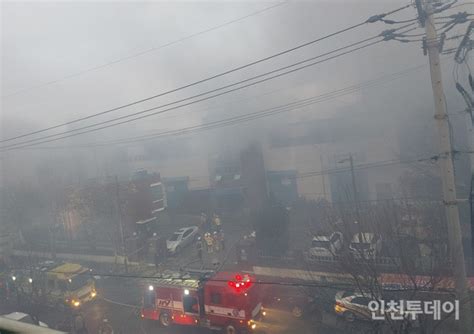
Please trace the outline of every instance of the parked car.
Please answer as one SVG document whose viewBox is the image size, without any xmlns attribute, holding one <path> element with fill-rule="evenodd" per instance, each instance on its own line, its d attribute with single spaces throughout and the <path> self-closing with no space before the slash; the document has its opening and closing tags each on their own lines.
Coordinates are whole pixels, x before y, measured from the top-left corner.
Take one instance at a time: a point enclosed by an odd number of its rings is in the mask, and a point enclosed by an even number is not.
<svg viewBox="0 0 474 334">
<path fill-rule="evenodd" d="M 336 315 L 341 316 L 347 321 L 352 322 L 356 320 L 367 320 L 369 321 L 374 320 L 373 316 L 379 318 L 387 315 L 399 317 L 403 316 L 405 318 L 406 324 L 413 328 L 417 326 L 416 318 L 416 314 L 414 315 L 407 311 L 403 311 L 398 305 L 389 309 L 385 304 L 385 308 L 381 310 L 382 304 L 378 301 L 382 301 L 384 298 L 380 296 L 376 298 L 369 293 L 357 293 L 346 291 L 338 291 L 335 296 L 335 300 L 334 311 Z M 375 302 L 381 307 L 375 307 L 371 304 L 372 310 L 370 308 L 368 303 Z"/>
<path fill-rule="evenodd" d="M 320 306 L 320 301 L 314 297 L 310 297 L 314 294 L 300 288 L 292 286 L 286 286 L 270 285 L 265 287 L 263 293 L 262 306 L 266 309 L 273 309 L 291 313 L 294 318 L 303 318 L 316 321 L 322 319 L 322 309 Z"/>
<path fill-rule="evenodd" d="M 373 233 L 364 232 L 360 232 L 353 235 L 352 241 L 349 246 L 349 248 L 355 258 L 371 259 L 375 259 L 380 251 L 382 246 L 382 242 L 381 237 Z"/>
<path fill-rule="evenodd" d="M 12 312 L 14 313 L 7 314 L 0 316 L 2 317 L 21 322 L 35 325 L 48 328 L 49 326 L 43 322 L 40 321 L 36 319 L 28 314 L 20 312 Z"/>
<path fill-rule="evenodd" d="M 364 320 L 370 320 L 372 316 L 371 312 L 368 306 L 369 302 L 374 299 L 368 294 L 364 294 L 345 291 L 341 291 L 335 294 L 335 302 L 334 311 L 336 315 L 341 316 L 346 320 L 351 322 L 357 319 Z"/>
<path fill-rule="evenodd" d="M 198 234 L 198 230 L 199 230 L 197 226 L 191 226 L 189 227 L 185 227 L 180 229 L 171 236 L 166 242 L 167 249 L 169 253 L 175 254 L 185 247 L 189 245 L 196 239 Z"/>
<path fill-rule="evenodd" d="M 318 235 L 314 236 L 312 242 L 311 247 L 309 251 L 310 256 L 321 257 L 332 257 L 338 254 L 342 248 L 343 244 L 343 234 L 340 232 L 333 232 L 330 236 L 324 235 Z"/>
</svg>

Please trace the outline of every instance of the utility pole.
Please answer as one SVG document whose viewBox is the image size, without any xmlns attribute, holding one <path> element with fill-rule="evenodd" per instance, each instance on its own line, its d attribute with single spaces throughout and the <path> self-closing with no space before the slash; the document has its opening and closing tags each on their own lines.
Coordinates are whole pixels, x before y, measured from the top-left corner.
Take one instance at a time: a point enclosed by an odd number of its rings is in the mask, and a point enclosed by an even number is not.
<svg viewBox="0 0 474 334">
<path fill-rule="evenodd" d="M 462 241 L 462 236 L 455 185 L 455 181 L 453 163 L 453 153 L 450 138 L 450 130 L 442 81 L 440 59 L 439 60 L 440 45 L 435 27 L 433 15 L 433 10 L 430 0 L 426 0 L 424 8 L 419 10 L 419 16 L 424 24 L 426 35 L 425 40 L 426 50 L 429 57 L 431 80 L 434 98 L 435 114 L 435 118 L 437 125 L 440 138 L 439 147 L 439 160 L 442 182 L 443 196 L 446 212 L 448 226 L 447 230 L 450 254 L 452 263 L 454 267 L 454 277 L 457 296 L 460 306 L 460 331 L 464 334 L 471 334 L 471 308 L 467 284 L 465 262 Z"/>
<path fill-rule="evenodd" d="M 326 186 L 325 179 L 325 174 L 323 173 L 321 173 L 322 182 L 323 190 L 323 195 L 325 200 L 329 200 L 327 198 Z M 321 154 L 319 155 L 320 161 L 321 170 L 324 170 L 323 165 L 323 159 Z"/>
<path fill-rule="evenodd" d="M 328 200 L 327 195 L 326 185 L 325 178 L 325 174 L 323 173 L 321 173 L 321 179 L 323 190 L 323 195 L 325 200 Z M 324 170 L 323 165 L 323 157 L 321 153 L 319 153 L 320 166 L 320 170 Z M 318 148 L 319 148 L 322 146 L 314 145 L 314 147 L 317 153 Z"/>
<path fill-rule="evenodd" d="M 338 162 L 341 163 L 345 163 L 343 162 L 349 161 L 350 165 L 351 179 L 352 182 L 353 198 L 356 209 L 357 220 L 360 225 L 360 220 L 361 218 L 360 213 L 359 200 L 358 193 L 356 185 L 356 181 L 355 176 L 353 158 L 352 153 L 349 153 L 349 158 L 344 159 Z"/>
<path fill-rule="evenodd" d="M 119 229 L 121 241 L 121 245 L 122 253 L 124 260 L 124 264 L 126 273 L 128 273 L 128 260 L 126 252 L 124 233 L 122 214 L 122 211 L 120 197 L 120 190 L 119 185 L 118 176 L 115 176 L 116 192 L 117 209 L 117 213 L 119 225 Z"/>
</svg>

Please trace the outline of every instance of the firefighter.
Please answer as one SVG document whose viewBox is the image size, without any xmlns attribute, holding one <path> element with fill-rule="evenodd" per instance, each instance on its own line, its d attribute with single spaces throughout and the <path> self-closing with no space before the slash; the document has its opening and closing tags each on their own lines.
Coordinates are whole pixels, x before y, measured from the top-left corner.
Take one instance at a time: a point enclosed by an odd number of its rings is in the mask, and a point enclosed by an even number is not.
<svg viewBox="0 0 474 334">
<path fill-rule="evenodd" d="M 205 240 L 207 245 L 207 249 L 208 253 L 213 253 L 213 239 L 210 233 L 206 233 L 205 236 Z"/>
<path fill-rule="evenodd" d="M 201 263 L 203 263 L 203 259 L 202 246 L 202 241 L 201 237 L 198 237 L 196 245 L 197 253 L 199 259 Z"/>
<path fill-rule="evenodd" d="M 225 246 L 224 231 L 221 229 L 219 233 L 219 236 L 220 246 L 223 251 L 225 251 Z"/>
<path fill-rule="evenodd" d="M 221 220 L 217 214 L 214 214 L 213 218 L 214 230 L 216 231 L 220 231 L 221 227 Z"/>
<path fill-rule="evenodd" d="M 220 239 L 216 231 L 214 231 L 212 237 L 213 238 L 215 251 L 218 252 L 220 251 Z"/>
<path fill-rule="evenodd" d="M 208 219 L 207 215 L 203 212 L 202 211 L 200 218 L 200 226 L 199 226 L 201 231 L 206 229 L 206 224 L 207 226 Z"/>
</svg>

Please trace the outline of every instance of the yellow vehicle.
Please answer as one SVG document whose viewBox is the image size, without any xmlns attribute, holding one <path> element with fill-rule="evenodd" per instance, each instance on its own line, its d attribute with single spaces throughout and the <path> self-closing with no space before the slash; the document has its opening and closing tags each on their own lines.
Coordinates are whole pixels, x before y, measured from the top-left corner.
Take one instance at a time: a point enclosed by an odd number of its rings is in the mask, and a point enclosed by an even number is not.
<svg viewBox="0 0 474 334">
<path fill-rule="evenodd" d="M 79 307 L 83 304 L 94 299 L 97 294 L 95 287 L 95 282 L 90 274 L 90 270 L 78 264 L 70 263 L 65 263 L 51 270 L 46 273 L 47 280 L 47 284 L 52 288 L 51 293 L 56 293 L 58 299 L 63 299 L 65 302 L 73 307 Z"/>
<path fill-rule="evenodd" d="M 30 277 L 22 280 L 22 291 L 31 293 L 33 298 L 38 300 L 39 302 L 54 306 L 65 305 L 75 308 L 79 308 L 84 304 L 94 299 L 97 295 L 95 287 L 95 282 L 91 274 L 89 269 L 79 264 L 71 263 L 57 263 L 48 261 L 31 271 Z"/>
</svg>

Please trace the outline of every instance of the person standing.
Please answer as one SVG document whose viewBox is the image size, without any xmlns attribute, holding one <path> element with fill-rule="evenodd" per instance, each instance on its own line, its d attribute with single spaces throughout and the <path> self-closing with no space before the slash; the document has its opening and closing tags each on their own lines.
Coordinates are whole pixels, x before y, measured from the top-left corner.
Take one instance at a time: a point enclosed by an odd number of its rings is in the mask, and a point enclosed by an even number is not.
<svg viewBox="0 0 474 334">
<path fill-rule="evenodd" d="M 212 237 L 214 241 L 214 247 L 216 252 L 219 252 L 220 250 L 220 239 L 217 232 L 215 231 L 214 230 Z"/>
<path fill-rule="evenodd" d="M 202 241 L 201 237 L 198 237 L 196 245 L 197 250 L 197 254 L 199 259 L 201 263 L 202 264 L 203 264 L 203 260 L 202 245 Z"/>
<path fill-rule="evenodd" d="M 213 218 L 214 230 L 216 231 L 220 231 L 221 227 L 221 221 L 220 217 L 216 214 L 214 214 Z"/>
<path fill-rule="evenodd" d="M 225 251 L 225 244 L 224 231 L 221 229 L 219 233 L 219 235 L 221 247 L 222 250 Z"/>
<path fill-rule="evenodd" d="M 205 236 L 205 238 L 207 246 L 208 253 L 213 253 L 213 239 L 210 233 L 206 233 Z"/>
<path fill-rule="evenodd" d="M 199 227 L 201 231 L 206 230 L 207 220 L 208 222 L 208 216 L 203 212 L 202 211 L 200 218 L 200 225 Z"/>
</svg>

